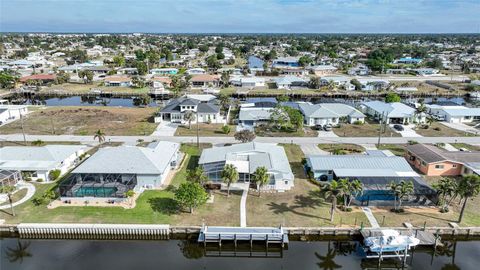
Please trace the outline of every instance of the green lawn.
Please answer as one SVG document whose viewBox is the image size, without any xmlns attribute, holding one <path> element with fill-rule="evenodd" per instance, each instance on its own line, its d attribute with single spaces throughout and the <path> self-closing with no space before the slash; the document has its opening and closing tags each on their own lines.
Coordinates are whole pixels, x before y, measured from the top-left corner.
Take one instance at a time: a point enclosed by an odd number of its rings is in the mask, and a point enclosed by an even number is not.
<svg viewBox="0 0 480 270">
<path fill-rule="evenodd" d="M 304 127 L 304 128 L 292 131 L 288 131 L 278 130 L 274 128 L 266 126 L 258 126 L 260 127 L 255 127 L 255 134 L 260 137 L 316 137 L 318 136 L 318 132 L 308 127 Z"/>
<path fill-rule="evenodd" d="M 344 137 L 378 137 L 380 125 L 372 123 L 365 123 L 361 125 L 349 124 L 343 124 L 339 127 L 333 127 L 333 131 L 337 136 Z M 400 137 L 401 135 L 395 132 L 387 126 L 385 130 L 381 135 L 383 137 Z"/>
<path fill-rule="evenodd" d="M 405 147 L 406 145 L 387 144 L 386 144 L 382 144 L 379 146 L 377 146 L 377 149 L 382 150 L 390 150 L 394 155 L 399 156 L 404 156 L 405 151 Z"/>
<path fill-rule="evenodd" d="M 480 151 L 480 146 L 467 144 L 463 143 L 452 143 L 451 145 L 458 149 L 463 148 L 464 148 L 470 151 Z"/>
<path fill-rule="evenodd" d="M 234 125 L 229 125 L 231 130 L 229 134 L 224 134 L 222 130 L 223 124 L 208 124 L 200 123 L 198 129 L 199 136 L 203 137 L 226 136 L 233 136 L 235 132 L 236 126 Z M 179 126 L 175 132 L 175 136 L 196 136 L 197 134 L 197 126 L 196 124 L 192 124 L 190 129 L 187 123 L 187 125 L 185 126 Z"/>
<path fill-rule="evenodd" d="M 318 144 L 318 147 L 323 150 L 328 152 L 340 154 L 350 154 L 361 153 L 365 151 L 365 148 L 359 145 L 353 144 Z"/>
<path fill-rule="evenodd" d="M 440 123 L 436 122 L 433 122 L 427 129 L 419 128 L 415 129 L 416 133 L 417 133 L 425 137 L 460 137 L 469 136 L 473 136 L 475 135 L 469 133 L 463 132 L 462 131 L 450 128 Z"/>
</svg>

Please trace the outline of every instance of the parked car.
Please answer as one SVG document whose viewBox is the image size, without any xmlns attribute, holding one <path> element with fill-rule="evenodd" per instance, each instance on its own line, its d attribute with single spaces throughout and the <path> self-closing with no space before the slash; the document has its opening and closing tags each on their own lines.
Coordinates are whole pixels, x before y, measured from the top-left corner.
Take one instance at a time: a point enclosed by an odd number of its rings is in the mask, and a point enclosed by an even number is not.
<svg viewBox="0 0 480 270">
<path fill-rule="evenodd" d="M 314 128 L 316 130 L 323 130 L 323 129 L 322 125 L 315 125 Z"/>
<path fill-rule="evenodd" d="M 392 127 L 396 130 L 399 131 L 403 131 L 404 129 L 404 127 L 402 125 L 396 124 Z"/>
<path fill-rule="evenodd" d="M 325 130 L 323 131 L 331 131 L 332 130 L 332 126 L 328 124 L 329 125 L 324 125 L 323 129 Z"/>
</svg>

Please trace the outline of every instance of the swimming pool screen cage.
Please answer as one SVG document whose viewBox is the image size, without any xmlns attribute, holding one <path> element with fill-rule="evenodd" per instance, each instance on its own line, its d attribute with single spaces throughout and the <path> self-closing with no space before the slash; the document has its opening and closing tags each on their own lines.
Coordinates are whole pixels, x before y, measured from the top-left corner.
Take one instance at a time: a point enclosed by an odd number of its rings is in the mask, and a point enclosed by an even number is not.
<svg viewBox="0 0 480 270">
<path fill-rule="evenodd" d="M 125 198 L 127 191 L 134 189 L 137 183 L 137 179 L 135 174 L 92 174 L 79 173 L 75 174 L 70 174 L 59 186 L 59 193 L 61 197 L 102 197 L 121 198 Z"/>
<path fill-rule="evenodd" d="M 4 186 L 13 186 L 15 185 L 22 179 L 20 171 L 10 170 L 1 170 L 0 168 L 0 188 Z"/>
</svg>

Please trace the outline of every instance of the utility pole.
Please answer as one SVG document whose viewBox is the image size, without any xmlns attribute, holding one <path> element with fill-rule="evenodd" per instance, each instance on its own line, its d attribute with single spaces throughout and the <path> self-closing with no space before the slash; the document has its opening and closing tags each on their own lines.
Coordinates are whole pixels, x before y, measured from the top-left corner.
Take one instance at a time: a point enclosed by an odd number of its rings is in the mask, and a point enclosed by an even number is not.
<svg viewBox="0 0 480 270">
<path fill-rule="evenodd" d="M 52 135 L 55 135 L 56 131 L 55 133 L 55 127 L 54 122 L 52 117 L 51 119 L 52 133 Z"/>
<path fill-rule="evenodd" d="M 198 116 L 199 118 L 198 111 L 198 106 L 197 104 L 196 113 L 197 129 L 196 133 L 197 137 L 197 147 L 199 150 L 199 120 Z"/>
<path fill-rule="evenodd" d="M 25 147 L 26 145 L 26 138 L 24 126 L 23 116 L 24 115 L 20 114 L 21 125 L 23 137 Z"/>
<path fill-rule="evenodd" d="M 384 118 L 384 112 L 383 112 L 380 119 L 379 120 L 379 130 L 378 139 L 377 148 L 381 147 L 380 146 L 381 140 L 381 135 L 383 126 Z"/>
</svg>

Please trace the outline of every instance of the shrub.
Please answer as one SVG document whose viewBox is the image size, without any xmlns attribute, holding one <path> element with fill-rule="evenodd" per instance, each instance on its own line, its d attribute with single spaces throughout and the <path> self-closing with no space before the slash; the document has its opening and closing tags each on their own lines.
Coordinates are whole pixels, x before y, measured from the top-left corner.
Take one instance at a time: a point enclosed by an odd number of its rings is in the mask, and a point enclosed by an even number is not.
<svg viewBox="0 0 480 270">
<path fill-rule="evenodd" d="M 439 127 L 434 127 L 436 128 L 432 128 L 437 131 L 441 131 L 441 128 Z"/>
<path fill-rule="evenodd" d="M 408 143 L 409 145 L 413 145 L 418 144 L 418 142 L 413 140 L 409 140 Z"/>
<path fill-rule="evenodd" d="M 357 120 L 358 121 L 354 121 L 353 124 L 356 125 L 362 125 L 365 123 L 363 121 Z"/>
<path fill-rule="evenodd" d="M 223 127 L 222 125 L 222 129 L 221 127 L 223 133 L 225 134 L 229 134 L 231 131 L 231 130 L 230 126 L 226 125 L 224 125 Z"/>
<path fill-rule="evenodd" d="M 53 170 L 49 172 L 48 178 L 53 181 L 57 180 L 59 177 L 61 173 L 61 171 L 57 169 L 55 170 Z"/>
<path fill-rule="evenodd" d="M 28 182 L 32 181 L 32 178 L 31 177 L 27 177 L 22 179 L 24 179 L 24 180 Z"/>
<path fill-rule="evenodd" d="M 44 181 L 44 179 L 40 178 L 39 178 L 35 181 L 40 183 Z"/>
</svg>

